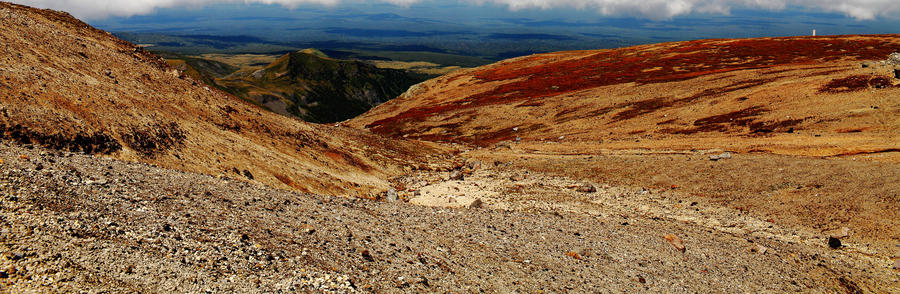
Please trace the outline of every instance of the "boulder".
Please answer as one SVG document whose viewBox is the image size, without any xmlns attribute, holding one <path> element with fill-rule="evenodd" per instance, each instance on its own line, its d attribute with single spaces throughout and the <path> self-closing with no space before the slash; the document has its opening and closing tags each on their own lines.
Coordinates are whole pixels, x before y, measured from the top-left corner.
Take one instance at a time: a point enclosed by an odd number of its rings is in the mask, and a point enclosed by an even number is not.
<svg viewBox="0 0 900 294">
<path fill-rule="evenodd" d="M 900 65 L 900 53 L 896 52 L 889 54 L 887 61 L 886 59 L 886 63 L 888 64 L 895 65 Z"/>
</svg>

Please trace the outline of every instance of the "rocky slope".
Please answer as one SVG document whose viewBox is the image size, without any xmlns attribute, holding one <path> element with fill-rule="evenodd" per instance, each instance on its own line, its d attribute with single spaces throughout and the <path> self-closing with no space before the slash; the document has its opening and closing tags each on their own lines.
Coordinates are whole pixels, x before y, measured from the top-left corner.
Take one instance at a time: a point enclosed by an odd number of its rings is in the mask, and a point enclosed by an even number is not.
<svg viewBox="0 0 900 294">
<path fill-rule="evenodd" d="M 439 158 L 444 149 L 412 142 L 389 140 L 353 129 L 310 124 L 271 113 L 179 74 L 159 58 L 137 47 L 91 27 L 64 13 L 34 9 L 0 2 L 0 61 L 0 137 L 26 143 L 37 143 L 59 149 L 106 155 L 123 160 L 144 162 L 185 171 L 238 177 L 276 187 L 319 193 L 364 196 L 388 188 L 387 178 L 402 173 L 403 169 L 428 163 L 426 157 Z"/>
<path fill-rule="evenodd" d="M 567 201 L 501 209 L 451 209 L 302 194 L 272 189 L 261 185 L 92 156 L 0 143 L 0 228 L 0 288 L 12 292 L 299 292 L 353 293 L 590 292 L 706 293 L 811 292 L 827 293 L 892 292 L 900 285 L 900 274 L 891 271 L 889 262 L 853 252 L 861 249 L 853 245 L 837 250 L 828 248 L 820 236 L 782 227 L 735 211 L 718 209 L 705 203 L 686 204 L 682 212 L 659 214 L 661 208 L 679 205 L 664 194 L 650 194 L 621 187 L 597 187 L 598 192 L 572 192 L 602 203 L 573 205 Z M 536 182 L 545 183 L 548 189 L 571 180 L 532 173 L 525 181 L 530 191 L 537 189 Z M 478 169 L 473 179 L 496 172 Z M 590 212 L 576 207 L 593 207 Z"/>
<path fill-rule="evenodd" d="M 259 104 L 278 113 L 300 117 L 307 121 L 324 123 L 342 121 L 356 116 L 365 112 L 373 107 L 398 96 L 414 84 L 424 81 L 423 77 L 401 70 L 383 69 L 358 61 L 337 60 L 329 58 L 317 50 L 309 49 L 286 54 L 262 69 L 242 70 L 220 79 L 215 80 L 216 85 L 237 96 Z"/>
<path fill-rule="evenodd" d="M 900 35 L 870 36 L 797 37 L 736 40 L 705 40 L 647 45 L 619 49 L 549 53 L 518 58 L 471 70 L 453 73 L 417 86 L 397 99 L 378 107 L 347 124 L 391 136 L 469 143 L 484 147 L 521 138 L 521 144 L 542 146 L 546 142 L 562 142 L 565 150 L 577 146 L 582 150 L 647 148 L 657 150 L 680 150 L 722 148 L 734 151 L 819 156 L 835 156 L 900 151 L 900 123 L 895 119 L 900 113 L 898 101 L 900 79 L 894 77 L 894 66 L 870 62 L 864 67 L 861 62 L 886 60 L 891 52 L 900 52 Z"/>
</svg>

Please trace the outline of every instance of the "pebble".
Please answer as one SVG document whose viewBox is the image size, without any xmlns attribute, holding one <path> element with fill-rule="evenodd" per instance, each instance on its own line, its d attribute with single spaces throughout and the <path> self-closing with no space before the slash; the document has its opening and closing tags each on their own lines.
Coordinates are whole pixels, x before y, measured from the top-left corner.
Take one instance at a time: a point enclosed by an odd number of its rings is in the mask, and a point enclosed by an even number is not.
<svg viewBox="0 0 900 294">
<path fill-rule="evenodd" d="M 460 181 L 464 180 L 464 175 L 461 171 L 457 170 L 455 170 L 451 172 L 450 176 L 450 180 L 456 180 Z"/>
<path fill-rule="evenodd" d="M 675 247 L 678 251 L 685 252 L 686 248 L 683 244 L 683 240 L 680 238 L 672 234 L 668 234 L 664 236 L 665 240 Z"/>
<path fill-rule="evenodd" d="M 712 161 L 716 161 L 724 159 L 730 159 L 732 158 L 732 154 L 729 152 L 725 152 L 717 155 L 710 155 L 709 158 Z"/>
<path fill-rule="evenodd" d="M 833 238 L 838 239 L 842 239 L 848 237 L 850 232 L 849 228 L 845 227 L 841 227 L 841 228 L 833 232 L 830 237 Z"/>
<path fill-rule="evenodd" d="M 362 256 L 366 261 L 373 262 L 374 260 L 373 256 L 370 254 L 369 250 L 363 250 L 361 254 Z"/>
<path fill-rule="evenodd" d="M 765 254 L 766 251 L 768 251 L 768 248 L 758 244 L 754 245 L 747 249 L 748 252 L 753 253 Z"/>
<path fill-rule="evenodd" d="M 398 193 L 395 189 L 391 188 L 386 192 L 386 198 L 387 202 L 393 202 L 397 201 L 398 197 Z"/>
<path fill-rule="evenodd" d="M 577 189 L 578 192 L 589 193 L 593 193 L 597 191 L 596 187 L 592 184 L 588 183 L 582 183 Z"/>
<path fill-rule="evenodd" d="M 316 231 L 315 227 L 309 224 L 304 224 L 301 226 L 304 233 L 311 234 L 315 232 Z"/>
<path fill-rule="evenodd" d="M 827 243 L 830 248 L 835 249 L 842 247 L 841 241 L 837 238 L 831 237 L 829 237 Z"/>
<path fill-rule="evenodd" d="M 483 205 L 483 203 L 481 199 L 477 199 L 477 197 L 475 200 L 471 202 L 468 206 L 468 208 L 481 208 Z"/>
</svg>

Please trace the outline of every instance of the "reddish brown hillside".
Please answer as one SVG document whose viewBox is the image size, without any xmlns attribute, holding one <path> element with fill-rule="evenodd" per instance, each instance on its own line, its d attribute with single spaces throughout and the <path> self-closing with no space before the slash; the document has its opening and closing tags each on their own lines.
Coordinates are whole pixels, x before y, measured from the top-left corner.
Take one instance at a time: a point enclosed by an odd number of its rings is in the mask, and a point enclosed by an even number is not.
<svg viewBox="0 0 900 294">
<path fill-rule="evenodd" d="M 543 142 L 564 140 L 567 151 L 580 145 L 589 151 L 598 148 L 644 148 L 667 149 L 722 148 L 738 151 L 763 151 L 788 154 L 833 155 L 888 151 L 900 148 L 900 125 L 895 119 L 900 113 L 900 90 L 889 66 L 875 64 L 864 68 L 859 61 L 886 59 L 890 53 L 900 51 L 900 35 L 874 35 L 870 36 L 799 37 L 732 40 L 705 40 L 647 45 L 611 50 L 579 51 L 532 55 L 442 77 L 417 86 L 400 98 L 385 104 L 353 120 L 348 124 L 383 134 L 438 141 L 456 141 L 485 146 L 520 137 L 524 145 L 546 150 Z"/>
<path fill-rule="evenodd" d="M 36 9 L 0 2 L 0 109 L 0 138 L 45 145 L 59 149 L 106 155 L 121 159 L 150 163 L 169 168 L 257 181 L 275 187 L 318 193 L 367 195 L 387 187 L 386 177 L 395 175 L 412 162 L 422 162 L 421 156 L 439 155 L 436 149 L 415 143 L 385 139 L 366 132 L 346 128 L 308 124 L 265 111 L 182 76 L 156 57 L 105 32 L 93 28 L 64 13 Z"/>
</svg>

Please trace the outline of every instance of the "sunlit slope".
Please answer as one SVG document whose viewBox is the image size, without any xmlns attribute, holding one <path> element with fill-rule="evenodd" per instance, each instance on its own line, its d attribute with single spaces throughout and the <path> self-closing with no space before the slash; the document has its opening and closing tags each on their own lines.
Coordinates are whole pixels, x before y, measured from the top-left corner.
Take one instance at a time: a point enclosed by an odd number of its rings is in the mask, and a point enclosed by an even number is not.
<svg viewBox="0 0 900 294">
<path fill-rule="evenodd" d="M 435 148 L 416 143 L 387 139 L 354 129 L 310 124 L 269 112 L 181 75 L 157 57 L 107 33 L 93 28 L 64 13 L 29 8 L 0 2 L 0 61 L 0 137 L 27 143 L 35 143 L 60 149 L 107 155 L 124 160 L 144 162 L 185 171 L 219 175 L 262 183 L 270 186 L 319 193 L 366 196 L 388 188 L 387 178 L 401 172 L 404 167 L 425 162 L 427 157 L 441 155 Z"/>
<path fill-rule="evenodd" d="M 351 121 L 349 125 L 389 136 L 460 142 L 486 146 L 519 138 L 523 147 L 562 152 L 588 152 L 601 149 L 706 149 L 721 148 L 737 151 L 755 151 L 785 154 L 825 156 L 896 151 L 900 144 L 900 81 L 894 78 L 894 66 L 872 61 L 886 60 L 891 52 L 900 52 L 900 35 L 872 35 L 864 36 L 803 37 L 726 40 L 705 40 L 647 45 L 611 50 L 577 51 L 532 55 L 447 75 L 419 85 L 402 96 Z"/>
</svg>

